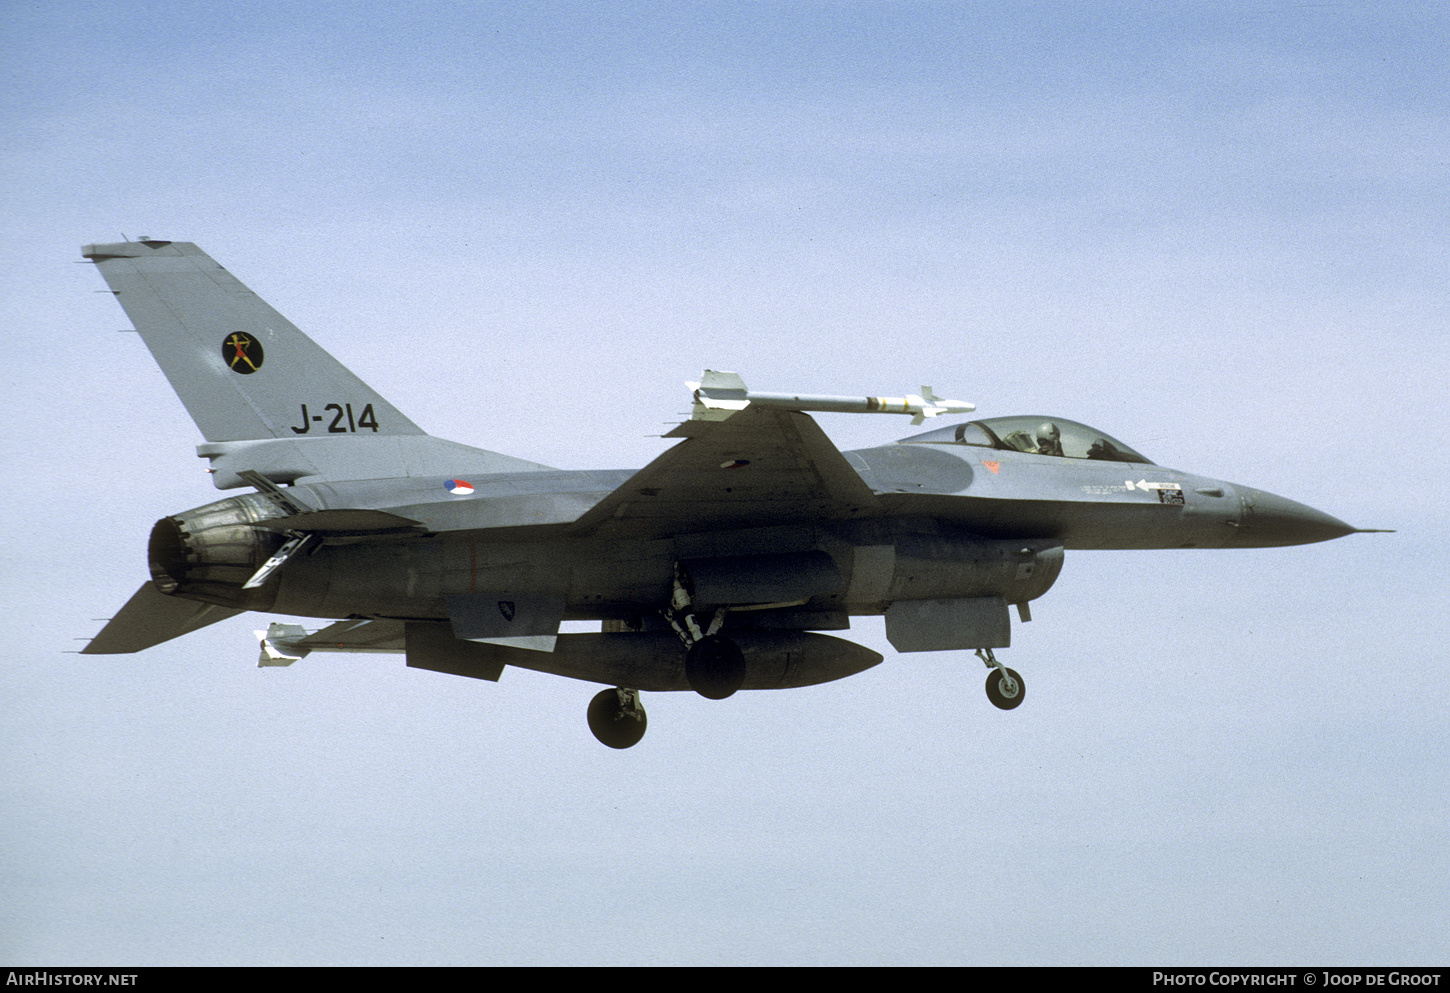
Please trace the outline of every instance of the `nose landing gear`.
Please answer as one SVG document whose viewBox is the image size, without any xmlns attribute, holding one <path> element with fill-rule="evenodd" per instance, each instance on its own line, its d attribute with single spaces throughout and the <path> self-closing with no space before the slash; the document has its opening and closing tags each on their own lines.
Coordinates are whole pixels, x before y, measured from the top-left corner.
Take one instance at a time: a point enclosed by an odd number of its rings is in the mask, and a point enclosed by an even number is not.
<svg viewBox="0 0 1450 993">
<path fill-rule="evenodd" d="M 1025 683 L 1016 671 L 1006 667 L 996 659 L 991 648 L 976 649 L 976 654 L 990 669 L 986 682 L 986 693 L 991 703 L 1000 709 L 1011 710 L 1020 705 L 1025 695 Z"/>
</svg>

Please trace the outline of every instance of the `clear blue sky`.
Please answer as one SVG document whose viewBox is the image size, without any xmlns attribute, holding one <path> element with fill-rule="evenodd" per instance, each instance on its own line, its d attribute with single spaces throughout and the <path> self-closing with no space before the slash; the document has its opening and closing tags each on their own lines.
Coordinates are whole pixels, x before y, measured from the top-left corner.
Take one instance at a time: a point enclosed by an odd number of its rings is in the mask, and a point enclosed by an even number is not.
<svg viewBox="0 0 1450 993">
<path fill-rule="evenodd" d="M 0 306 L 8 347 L 0 387 L 11 443 L 0 530 L 0 602 L 11 625 L 0 680 L 0 959 L 61 963 L 1444 963 L 1450 953 L 1450 764 L 1446 760 L 1447 328 L 1450 15 L 1435 3 L 232 4 L 4 4 L 0 98 Z M 836 685 L 711 702 L 686 693 L 649 695 L 650 735 L 625 754 L 599 747 L 583 722 L 592 685 L 510 670 L 497 685 L 407 670 L 398 657 L 313 657 L 288 669 L 255 669 L 254 617 L 232 620 L 134 657 L 67 656 L 143 582 L 148 528 L 157 517 L 218 498 L 195 455 L 196 431 L 78 248 L 127 235 L 195 241 L 431 432 L 564 468 L 629 468 L 651 459 L 702 367 L 735 369 L 758 389 L 897 395 L 927 383 L 995 415 L 1048 412 L 1099 426 L 1163 464 L 1254 485 L 1393 533 L 1277 551 L 1074 554 L 1005 655 L 1031 687 L 1021 710 L 991 709 L 972 657 L 891 655 L 877 620 L 859 620 L 851 635 L 889 656 L 882 666 Z M 905 420 L 821 415 L 843 449 L 908 434 Z"/>
</svg>

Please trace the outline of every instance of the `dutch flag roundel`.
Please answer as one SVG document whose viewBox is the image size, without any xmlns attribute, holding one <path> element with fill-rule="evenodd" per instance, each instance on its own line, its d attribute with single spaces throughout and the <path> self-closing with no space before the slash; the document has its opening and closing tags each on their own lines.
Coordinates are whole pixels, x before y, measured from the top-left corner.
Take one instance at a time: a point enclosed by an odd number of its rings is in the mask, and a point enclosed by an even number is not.
<svg viewBox="0 0 1450 993">
<path fill-rule="evenodd" d="M 445 487 L 451 494 L 458 495 L 468 495 L 474 493 L 474 488 L 471 484 L 464 480 L 458 479 L 451 479 L 445 482 Z"/>
</svg>

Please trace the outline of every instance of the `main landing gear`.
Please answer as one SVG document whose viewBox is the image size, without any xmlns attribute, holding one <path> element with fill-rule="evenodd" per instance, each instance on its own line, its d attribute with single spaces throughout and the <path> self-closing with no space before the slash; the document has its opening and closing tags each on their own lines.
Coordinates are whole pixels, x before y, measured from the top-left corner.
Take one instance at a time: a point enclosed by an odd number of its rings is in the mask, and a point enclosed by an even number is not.
<svg viewBox="0 0 1450 993">
<path fill-rule="evenodd" d="M 720 634 L 728 608 L 717 608 L 707 628 L 703 628 L 696 616 L 692 598 L 692 585 L 684 567 L 676 562 L 671 603 L 660 611 L 685 646 L 685 676 L 690 688 L 706 698 L 716 700 L 728 698 L 742 687 L 747 673 L 747 665 L 742 651 L 736 642 Z M 588 721 L 591 731 L 601 743 L 616 749 L 630 748 L 641 740 L 647 727 L 647 718 L 637 690 L 620 687 L 601 691 L 592 700 L 588 709 Z"/>
<path fill-rule="evenodd" d="M 592 700 L 588 709 L 588 721 L 591 731 L 600 742 L 612 748 L 621 749 L 629 748 L 641 740 L 647 728 L 647 717 L 636 690 L 624 688 L 614 688 L 601 691 Z"/>
<path fill-rule="evenodd" d="M 1011 710 L 1020 705 L 1025 695 L 1025 686 L 1021 676 L 1016 671 L 1006 667 L 996 659 L 991 648 L 976 649 L 976 654 L 990 669 L 986 682 L 986 693 L 991 703 L 1000 709 Z"/>
<path fill-rule="evenodd" d="M 676 562 L 671 604 L 661 612 L 686 647 L 685 668 L 686 679 L 691 688 L 704 697 L 716 700 L 728 698 L 743 685 L 746 674 L 746 663 L 742 651 L 736 643 L 718 633 L 723 626 L 728 608 L 722 607 L 717 610 L 707 629 L 702 629 L 695 615 L 689 578 L 683 567 Z"/>
</svg>

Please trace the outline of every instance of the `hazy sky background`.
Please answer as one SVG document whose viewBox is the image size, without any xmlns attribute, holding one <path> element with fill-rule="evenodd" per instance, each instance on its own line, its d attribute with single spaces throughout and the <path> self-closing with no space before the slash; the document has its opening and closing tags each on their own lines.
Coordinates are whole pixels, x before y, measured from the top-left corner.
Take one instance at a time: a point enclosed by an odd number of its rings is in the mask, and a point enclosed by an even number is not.
<svg viewBox="0 0 1450 993">
<path fill-rule="evenodd" d="M 0 680 L 0 960 L 52 964 L 1261 963 L 1442 964 L 1450 959 L 1447 553 L 1450 16 L 1440 3 L 1004 3 L 0 3 L 1 314 L 6 330 L 0 393 L 10 441 L 0 514 L 0 599 L 9 628 Z M 131 657 L 71 656 L 146 578 L 145 539 L 156 518 L 214 500 L 192 424 L 79 246 L 126 236 L 195 241 L 430 432 L 565 468 L 637 468 L 658 453 L 701 368 L 735 369 L 756 389 L 899 396 L 924 384 L 977 403 L 982 416 L 1046 412 L 1099 426 L 1163 464 L 1264 488 L 1363 526 L 1399 530 L 1284 550 L 1075 553 L 1002 657 L 1026 677 L 1027 702 L 1006 714 L 986 702 L 983 666 L 967 653 L 895 656 L 877 619 L 858 619 L 850 635 L 888 656 L 875 670 L 828 686 L 707 701 L 693 694 L 646 694 L 650 733 L 627 753 L 599 746 L 583 719 L 594 685 L 509 669 L 497 685 L 407 669 L 399 656 L 323 656 L 259 671 L 251 614 Z M 905 418 L 818 416 L 843 449 L 910 434 Z"/>
</svg>

